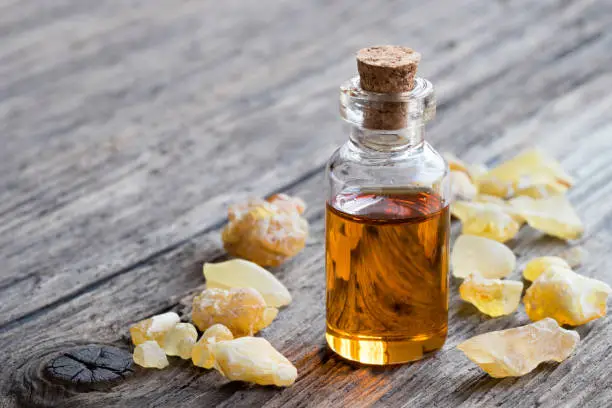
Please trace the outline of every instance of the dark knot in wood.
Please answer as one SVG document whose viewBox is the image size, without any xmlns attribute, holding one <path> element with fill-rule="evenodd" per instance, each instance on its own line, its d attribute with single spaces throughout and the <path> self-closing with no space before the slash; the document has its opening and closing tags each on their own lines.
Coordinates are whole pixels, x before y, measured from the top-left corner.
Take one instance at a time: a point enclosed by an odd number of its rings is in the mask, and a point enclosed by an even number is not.
<svg viewBox="0 0 612 408">
<path fill-rule="evenodd" d="M 120 380 L 133 372 L 132 367 L 132 356 L 128 351 L 111 346 L 90 344 L 85 346 L 67 351 L 51 360 L 46 366 L 45 373 L 47 378 L 77 386 L 81 386 L 94 385 L 100 383 L 108 383 Z"/>
<path fill-rule="evenodd" d="M 72 406 L 72 401 L 79 407 L 79 395 L 93 391 L 108 391 L 121 380 L 133 373 L 133 362 L 131 352 L 127 350 L 108 345 L 94 344 L 78 344 L 71 343 L 51 346 L 47 349 L 36 352 L 13 373 L 12 378 L 11 390 L 21 406 L 40 407 Z"/>
</svg>

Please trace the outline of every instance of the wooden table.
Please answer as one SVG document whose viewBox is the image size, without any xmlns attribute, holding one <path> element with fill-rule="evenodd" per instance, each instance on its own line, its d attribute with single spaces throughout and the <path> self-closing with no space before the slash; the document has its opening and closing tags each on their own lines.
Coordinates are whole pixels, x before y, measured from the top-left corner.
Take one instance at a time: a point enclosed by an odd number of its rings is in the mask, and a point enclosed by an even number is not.
<svg viewBox="0 0 612 408">
<path fill-rule="evenodd" d="M 477 334 L 528 323 L 524 310 L 503 318 L 489 319 L 457 298 L 458 281 L 452 280 L 449 339 L 442 351 L 420 362 L 387 369 L 356 367 L 334 356 L 324 344 L 324 165 L 331 152 L 348 137 L 337 114 L 338 85 L 355 73 L 354 52 L 360 47 L 382 43 L 407 44 L 423 52 L 420 74 L 437 84 L 438 114 L 427 138 L 440 151 L 450 151 L 467 160 L 494 164 L 534 144 L 556 156 L 578 181 L 568 194 L 588 228 L 580 243 L 592 254 L 578 272 L 612 282 L 612 115 L 612 4 L 608 1 L 453 1 L 449 0 L 368 2 L 326 1 L 66 0 L 0 0 L 0 407 L 27 406 L 104 407 L 315 406 L 464 407 L 481 406 L 610 406 L 612 395 L 612 319 L 604 318 L 578 328 L 582 341 L 574 356 L 562 364 L 545 364 L 523 378 L 491 379 L 454 348 L 460 341 Z M 249 196 L 264 196 L 279 191 L 305 198 L 312 235 L 304 252 L 274 271 L 293 293 L 295 301 L 262 333 L 299 368 L 298 382 L 288 390 L 231 383 L 216 374 L 175 359 L 162 371 L 139 369 L 112 387 L 82 393 L 53 383 L 44 376 L 44 364 L 57 353 L 84 344 L 110 344 L 130 351 L 127 329 L 131 323 L 166 310 L 182 311 L 194 292 L 203 287 L 202 262 L 225 259 L 219 238 L 228 205 Z M 531 256 L 560 253 L 567 245 L 525 228 L 511 245 L 522 266 Z"/>
</svg>

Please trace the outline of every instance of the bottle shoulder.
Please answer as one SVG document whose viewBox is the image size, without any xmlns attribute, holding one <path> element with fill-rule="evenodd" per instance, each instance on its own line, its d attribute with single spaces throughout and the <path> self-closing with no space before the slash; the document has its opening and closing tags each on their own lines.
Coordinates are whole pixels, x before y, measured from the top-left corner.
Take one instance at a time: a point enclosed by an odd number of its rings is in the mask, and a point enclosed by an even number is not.
<svg viewBox="0 0 612 408">
<path fill-rule="evenodd" d="M 413 181 L 440 180 L 448 174 L 448 165 L 442 156 L 427 142 L 423 142 L 418 146 L 398 152 L 371 152 L 360 149 L 349 141 L 337 149 L 330 158 L 327 165 L 328 174 L 333 178 L 342 179 L 350 179 L 356 177 L 362 179 L 370 177 L 372 182 L 377 182 L 395 184 L 404 182 L 409 183 Z"/>
</svg>

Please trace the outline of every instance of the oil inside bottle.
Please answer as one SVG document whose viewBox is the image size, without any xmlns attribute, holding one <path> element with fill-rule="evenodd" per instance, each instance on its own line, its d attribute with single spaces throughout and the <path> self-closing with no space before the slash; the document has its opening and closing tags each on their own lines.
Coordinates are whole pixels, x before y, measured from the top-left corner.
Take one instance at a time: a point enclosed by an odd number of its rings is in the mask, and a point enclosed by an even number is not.
<svg viewBox="0 0 612 408">
<path fill-rule="evenodd" d="M 427 352 L 441 348 L 446 338 L 448 314 L 448 246 L 450 217 L 447 202 L 430 190 L 382 188 L 339 194 L 327 203 L 326 220 L 327 321 L 326 339 L 333 351 L 348 359 L 367 364 L 386 365 L 418 360 Z"/>
</svg>

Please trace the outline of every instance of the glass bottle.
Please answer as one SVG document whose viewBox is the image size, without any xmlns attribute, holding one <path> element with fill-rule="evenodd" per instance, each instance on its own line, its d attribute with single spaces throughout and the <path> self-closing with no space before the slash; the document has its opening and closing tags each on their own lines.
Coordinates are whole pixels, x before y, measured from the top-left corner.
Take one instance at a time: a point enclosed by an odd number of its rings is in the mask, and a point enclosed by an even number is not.
<svg viewBox="0 0 612 408">
<path fill-rule="evenodd" d="M 401 363 L 421 359 L 424 353 L 441 348 L 446 338 L 448 317 L 448 277 L 450 217 L 448 203 L 448 167 L 444 160 L 424 139 L 424 126 L 435 114 L 435 100 L 432 83 L 417 77 L 412 91 L 401 93 L 375 93 L 362 90 L 358 75 L 341 86 L 340 105 L 342 118 L 350 125 L 350 139 L 331 156 L 327 168 L 328 194 L 326 214 L 326 339 L 331 349 L 344 358 L 367 364 L 384 365 Z M 391 129 L 384 129 L 386 122 Z"/>
</svg>

